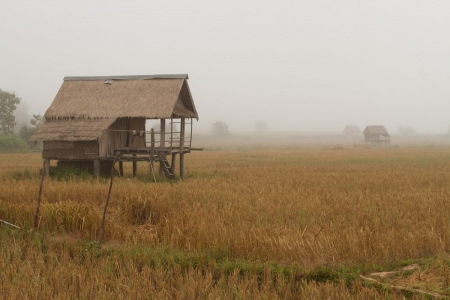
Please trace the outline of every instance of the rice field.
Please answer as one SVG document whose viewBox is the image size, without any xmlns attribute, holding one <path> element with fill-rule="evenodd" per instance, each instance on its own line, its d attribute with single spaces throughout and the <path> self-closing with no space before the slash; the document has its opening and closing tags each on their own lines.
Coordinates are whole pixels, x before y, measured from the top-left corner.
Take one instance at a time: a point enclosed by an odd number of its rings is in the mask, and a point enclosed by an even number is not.
<svg viewBox="0 0 450 300">
<path fill-rule="evenodd" d="M 399 299 L 450 298 L 450 147 L 430 145 L 418 147 L 364 147 L 352 144 L 341 147 L 321 146 L 313 147 L 271 147 L 264 149 L 250 145 L 244 148 L 206 147 L 210 151 L 194 152 L 186 156 L 186 180 L 173 182 L 158 179 L 158 183 L 152 183 L 148 164 L 139 163 L 137 178 L 131 178 L 132 168 L 126 164 L 124 178 L 115 178 L 106 218 L 104 243 L 99 243 L 102 214 L 109 187 L 109 178 L 94 179 L 89 174 L 64 172 L 44 180 L 38 230 L 33 232 L 32 227 L 39 187 L 42 160 L 39 153 L 19 154 L 0 154 L 0 219 L 20 227 L 16 228 L 0 223 L 0 293 L 3 299 L 303 299 Z M 391 271 L 384 277 L 375 273 Z"/>
</svg>

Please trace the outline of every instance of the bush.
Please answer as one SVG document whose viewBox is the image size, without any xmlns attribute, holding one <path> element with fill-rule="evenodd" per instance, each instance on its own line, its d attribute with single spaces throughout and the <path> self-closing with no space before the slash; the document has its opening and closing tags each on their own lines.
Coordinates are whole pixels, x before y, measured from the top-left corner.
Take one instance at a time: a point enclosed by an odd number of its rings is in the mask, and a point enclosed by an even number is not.
<svg viewBox="0 0 450 300">
<path fill-rule="evenodd" d="M 0 135 L 0 152 L 17 152 L 17 151 L 21 152 L 25 151 L 29 149 L 29 147 L 28 143 L 16 136 L 12 135 Z"/>
<path fill-rule="evenodd" d="M 63 167 L 57 166 L 53 167 L 50 167 L 50 176 L 55 179 L 59 181 L 67 181 L 71 179 L 82 180 L 88 180 L 93 178 L 93 175 L 87 170 L 85 168 L 73 166 L 65 166 Z"/>
</svg>

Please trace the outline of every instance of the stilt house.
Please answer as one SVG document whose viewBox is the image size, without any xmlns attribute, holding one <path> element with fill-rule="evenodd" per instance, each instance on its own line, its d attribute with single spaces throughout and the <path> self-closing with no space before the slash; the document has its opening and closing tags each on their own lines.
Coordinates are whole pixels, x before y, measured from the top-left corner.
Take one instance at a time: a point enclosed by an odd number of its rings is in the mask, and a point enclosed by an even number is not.
<svg viewBox="0 0 450 300">
<path fill-rule="evenodd" d="M 390 136 L 387 131 L 385 127 L 381 125 L 377 125 L 373 126 L 367 126 L 363 132 L 365 139 L 366 143 L 378 144 L 378 145 L 382 144 L 386 145 L 390 143 Z"/>
<path fill-rule="evenodd" d="M 184 154 L 190 153 L 192 140 L 192 120 L 198 116 L 187 81 L 189 75 L 146 75 L 144 76 L 66 77 L 53 102 L 44 115 L 45 122 L 29 140 L 34 141 L 43 141 L 43 150 L 42 155 L 46 163 L 45 172 L 49 172 L 50 160 L 58 160 L 59 165 L 78 163 L 91 166 L 95 176 L 99 175 L 101 169 L 106 166 L 110 168 L 113 161 L 119 161 L 119 170 L 123 173 L 122 161 L 133 161 L 133 175 L 136 175 L 136 161 L 148 161 L 153 168 L 153 161 L 160 161 L 160 172 L 170 177 L 174 176 L 176 155 L 179 154 L 180 162 L 180 176 L 184 178 Z M 160 119 L 160 131 L 156 132 L 145 127 L 148 119 Z M 167 155 L 172 155 L 171 164 L 166 159 Z"/>
<path fill-rule="evenodd" d="M 344 134 L 348 135 L 352 135 L 361 134 L 361 131 L 357 125 L 347 125 L 344 129 Z"/>
</svg>

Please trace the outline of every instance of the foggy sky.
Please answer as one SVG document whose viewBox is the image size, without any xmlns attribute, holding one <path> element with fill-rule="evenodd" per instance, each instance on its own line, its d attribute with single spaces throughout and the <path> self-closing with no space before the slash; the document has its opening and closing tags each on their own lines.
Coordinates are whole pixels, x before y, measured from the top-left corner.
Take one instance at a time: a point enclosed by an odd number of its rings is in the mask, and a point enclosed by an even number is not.
<svg viewBox="0 0 450 300">
<path fill-rule="evenodd" d="M 43 114 L 53 100 L 65 76 L 169 74 L 189 74 L 189 83 L 200 119 L 193 129 L 208 130 L 213 122 L 220 120 L 228 123 L 231 131 L 253 131 L 256 120 L 266 120 L 271 131 L 341 131 L 348 124 L 356 124 L 362 129 L 367 125 L 385 125 L 388 131 L 395 132 L 399 126 L 412 126 L 418 133 L 445 133 L 450 123 L 450 1 L 196 1 L 8 1 L 2 0 L 0 8 L 0 89 L 14 91 L 28 104 L 30 113 Z"/>
</svg>

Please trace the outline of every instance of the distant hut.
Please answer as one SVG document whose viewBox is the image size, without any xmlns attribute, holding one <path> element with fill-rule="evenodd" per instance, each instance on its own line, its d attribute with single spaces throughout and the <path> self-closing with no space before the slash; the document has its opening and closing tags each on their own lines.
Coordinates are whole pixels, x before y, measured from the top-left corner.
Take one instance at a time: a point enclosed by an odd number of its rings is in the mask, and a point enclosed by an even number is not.
<svg viewBox="0 0 450 300">
<path fill-rule="evenodd" d="M 360 134 L 361 132 L 361 131 L 357 125 L 347 125 L 344 129 L 344 134 L 347 135 L 353 135 Z"/>
<path fill-rule="evenodd" d="M 385 145 L 390 143 L 390 136 L 387 131 L 385 127 L 381 125 L 376 125 L 374 126 L 367 126 L 363 132 L 365 139 L 366 143 L 378 144 L 378 145 L 382 144 L 386 144 Z"/>
<path fill-rule="evenodd" d="M 123 173 L 123 161 L 133 161 L 133 175 L 136 175 L 136 161 L 152 162 L 160 161 L 160 173 L 174 178 L 176 154 L 180 154 L 180 177 L 184 177 L 184 154 L 190 153 L 192 138 L 192 118 L 199 119 L 187 81 L 189 75 L 145 75 L 143 76 L 66 77 L 53 102 L 44 115 L 45 121 L 29 141 L 43 141 L 43 150 L 42 155 L 45 160 L 45 173 L 49 173 L 50 160 L 58 160 L 58 165 L 67 165 L 73 162 L 90 166 L 96 176 L 100 175 L 100 170 L 110 168 L 114 159 L 119 162 L 119 171 Z M 146 130 L 147 119 L 160 119 L 160 132 Z M 166 155 L 173 155 L 171 164 L 166 160 Z M 179 132 L 174 132 L 174 127 L 179 128 Z"/>
</svg>

